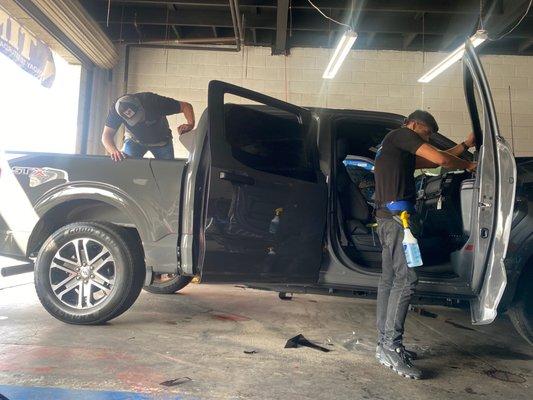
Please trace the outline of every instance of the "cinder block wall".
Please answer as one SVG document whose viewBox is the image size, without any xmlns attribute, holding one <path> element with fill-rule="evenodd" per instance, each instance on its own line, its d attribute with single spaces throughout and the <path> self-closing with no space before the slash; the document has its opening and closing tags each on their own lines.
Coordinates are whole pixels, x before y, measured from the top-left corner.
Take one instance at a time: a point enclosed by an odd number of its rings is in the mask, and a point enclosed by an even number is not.
<svg viewBox="0 0 533 400">
<path fill-rule="evenodd" d="M 459 63 L 428 84 L 420 84 L 416 81 L 423 73 L 444 57 L 446 53 L 429 53 L 389 51 L 352 51 L 334 80 L 325 81 L 321 77 L 332 50 L 293 48 L 289 57 L 271 56 L 269 48 L 247 47 L 240 53 L 225 52 L 132 48 L 130 55 L 128 92 L 150 91 L 192 103 L 198 118 L 206 107 L 208 82 L 214 78 L 243 86 L 298 105 L 385 111 L 399 113 L 405 115 L 417 108 L 427 109 L 435 115 L 444 134 L 456 141 L 461 141 L 471 129 L 462 87 L 462 67 Z M 511 89 L 513 119 L 513 138 L 515 153 L 519 156 L 533 156 L 533 57 L 515 56 L 483 56 L 482 61 L 490 82 L 502 134 L 511 141 L 511 124 L 509 98 L 509 85 Z M 186 150 L 176 141 L 176 156 L 186 156 Z M 169 117 L 174 132 L 182 119 L 178 117 Z M 121 70 L 115 76 L 117 80 L 122 81 Z"/>
</svg>

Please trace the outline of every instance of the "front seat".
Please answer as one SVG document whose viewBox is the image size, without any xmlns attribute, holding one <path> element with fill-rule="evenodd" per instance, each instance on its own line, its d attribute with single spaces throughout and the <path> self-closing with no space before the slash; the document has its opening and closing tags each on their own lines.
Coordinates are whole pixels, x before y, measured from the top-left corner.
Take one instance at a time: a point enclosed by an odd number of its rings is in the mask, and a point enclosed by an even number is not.
<svg viewBox="0 0 533 400">
<path fill-rule="evenodd" d="M 342 138 L 337 141 L 337 151 L 336 158 L 337 162 L 336 183 L 340 209 L 339 221 L 343 229 L 348 241 L 348 246 L 352 245 L 356 250 L 355 255 L 363 262 L 371 266 L 381 262 L 381 247 L 378 237 L 369 225 L 372 221 L 372 212 L 371 207 L 366 201 L 358 186 L 352 181 L 343 162 L 348 154 L 348 144 L 347 140 Z"/>
</svg>

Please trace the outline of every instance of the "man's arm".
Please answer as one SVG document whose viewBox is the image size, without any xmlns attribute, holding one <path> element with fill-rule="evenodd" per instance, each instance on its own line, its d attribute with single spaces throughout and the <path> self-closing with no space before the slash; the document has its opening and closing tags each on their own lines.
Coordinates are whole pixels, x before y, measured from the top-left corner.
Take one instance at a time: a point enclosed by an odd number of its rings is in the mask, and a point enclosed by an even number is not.
<svg viewBox="0 0 533 400">
<path fill-rule="evenodd" d="M 470 148 L 476 146 L 476 141 L 475 136 L 473 132 L 471 132 L 465 141 L 445 151 L 450 154 L 458 157 L 460 156 L 466 151 Z"/>
<path fill-rule="evenodd" d="M 476 145 L 475 137 L 473 132 L 471 132 L 465 141 L 461 143 L 456 145 L 453 147 L 444 151 L 452 156 L 459 157 L 466 151 L 470 148 Z M 416 168 L 435 168 L 439 166 L 439 165 L 424 158 L 417 156 L 416 161 Z"/>
<path fill-rule="evenodd" d="M 116 133 L 116 129 L 113 128 L 106 125 L 104 128 L 102 135 L 102 142 L 107 152 L 110 153 L 112 159 L 116 162 L 125 159 L 124 155 L 116 146 L 114 141 L 114 137 Z"/>
<path fill-rule="evenodd" d="M 180 135 L 193 129 L 195 125 L 195 117 L 193 108 L 191 104 L 186 102 L 181 102 L 180 100 L 180 108 L 187 122 L 187 124 L 180 125 L 178 128 L 178 132 Z"/>
<path fill-rule="evenodd" d="M 439 165 L 426 159 L 421 157 L 417 155 L 416 157 L 416 161 L 415 168 L 418 169 L 426 169 L 437 168 Z"/>
<path fill-rule="evenodd" d="M 450 169 L 464 169 L 472 171 L 476 169 L 476 163 L 470 162 L 457 157 L 445 151 L 442 151 L 426 143 L 425 143 L 420 146 L 416 152 L 417 160 L 416 168 L 423 168 L 428 166 L 419 166 L 419 157 L 422 164 L 427 163 L 435 167 L 440 166 Z"/>
<path fill-rule="evenodd" d="M 178 127 L 178 132 L 180 135 L 193 129 L 195 124 L 195 119 L 194 112 L 192 107 L 189 103 L 180 101 L 167 97 L 151 93 L 158 105 L 157 107 L 163 115 L 171 115 L 179 113 L 183 113 L 187 123 L 183 124 Z"/>
</svg>

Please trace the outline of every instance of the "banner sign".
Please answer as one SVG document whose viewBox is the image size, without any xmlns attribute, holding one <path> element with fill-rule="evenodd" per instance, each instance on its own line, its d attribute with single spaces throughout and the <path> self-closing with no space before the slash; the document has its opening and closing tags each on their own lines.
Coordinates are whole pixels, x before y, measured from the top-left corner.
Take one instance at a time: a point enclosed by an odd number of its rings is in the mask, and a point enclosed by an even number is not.
<svg viewBox="0 0 533 400">
<path fill-rule="evenodd" d="M 49 47 L 42 41 L 38 39 L 30 32 L 20 25 L 14 18 L 10 17 L 4 9 L 0 7 L 0 52 L 4 54 L 11 59 L 24 70 L 39 79 L 42 85 L 48 88 L 52 86 L 55 76 L 55 66 L 52 53 Z"/>
</svg>

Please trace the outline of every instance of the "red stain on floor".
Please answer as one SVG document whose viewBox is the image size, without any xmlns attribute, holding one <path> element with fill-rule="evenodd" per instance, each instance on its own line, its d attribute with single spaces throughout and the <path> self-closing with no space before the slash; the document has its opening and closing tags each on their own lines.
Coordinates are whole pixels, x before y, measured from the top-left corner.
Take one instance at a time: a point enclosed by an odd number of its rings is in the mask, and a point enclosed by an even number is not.
<svg viewBox="0 0 533 400">
<path fill-rule="evenodd" d="M 115 378 L 127 387 L 129 387 L 140 392 L 150 392 L 163 390 L 163 388 L 159 387 L 159 383 L 168 379 L 169 377 L 152 371 L 146 366 L 131 366 L 126 370 L 116 373 Z"/>
<path fill-rule="evenodd" d="M 8 345 L 3 347 L 0 356 L 0 371 L 21 371 L 38 374 L 49 373 L 56 370 L 64 368 L 67 363 L 74 369 L 80 364 L 89 365 L 100 365 L 102 360 L 108 363 L 117 362 L 128 363 L 135 359 L 124 352 L 113 351 L 108 349 L 50 346 L 28 345 Z"/>
<path fill-rule="evenodd" d="M 251 319 L 245 316 L 234 314 L 212 314 L 213 318 L 223 321 L 230 321 L 237 322 L 248 321 Z"/>
<path fill-rule="evenodd" d="M 2 347 L 0 354 L 0 372 L 13 372 L 29 374 L 35 376 L 52 375 L 62 378 L 80 377 L 87 382 L 95 382 L 103 375 L 108 376 L 110 381 L 114 380 L 123 386 L 142 392 L 158 392 L 164 390 L 159 383 L 176 377 L 160 373 L 154 370 L 151 365 L 147 364 L 133 356 L 126 353 L 104 348 L 88 348 L 30 345 L 8 345 Z"/>
</svg>

